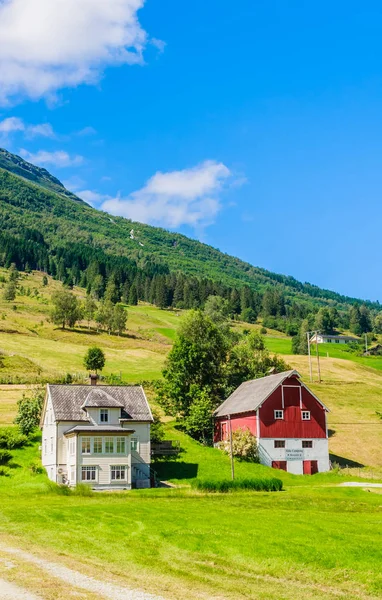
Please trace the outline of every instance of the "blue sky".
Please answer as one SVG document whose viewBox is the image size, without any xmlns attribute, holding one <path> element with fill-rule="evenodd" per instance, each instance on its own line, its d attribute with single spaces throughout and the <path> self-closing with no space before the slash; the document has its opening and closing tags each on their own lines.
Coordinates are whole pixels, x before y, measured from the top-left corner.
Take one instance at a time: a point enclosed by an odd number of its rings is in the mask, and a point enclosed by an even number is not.
<svg viewBox="0 0 382 600">
<path fill-rule="evenodd" d="M 0 0 L 0 145 L 46 167 L 86 200 L 111 212 L 180 231 L 262 267 L 353 296 L 382 300 L 380 227 L 382 214 L 381 194 L 382 180 L 382 6 L 377 2 L 322 2 L 242 0 L 236 4 L 225 0 L 107 0 L 58 0 L 53 11 L 51 0 Z"/>
</svg>

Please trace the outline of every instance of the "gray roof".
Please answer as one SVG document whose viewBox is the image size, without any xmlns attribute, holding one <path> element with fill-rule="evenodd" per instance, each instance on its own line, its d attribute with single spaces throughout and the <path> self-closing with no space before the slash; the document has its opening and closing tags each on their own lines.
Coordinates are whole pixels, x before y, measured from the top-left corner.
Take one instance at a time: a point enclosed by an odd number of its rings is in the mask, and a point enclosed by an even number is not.
<svg viewBox="0 0 382 600">
<path fill-rule="evenodd" d="M 143 389 L 141 386 L 99 386 L 92 388 L 88 385 L 47 385 L 48 391 L 52 400 L 54 414 L 57 421 L 81 421 L 88 422 L 87 416 L 85 411 L 82 407 L 93 390 L 97 392 L 105 392 L 106 396 L 103 396 L 102 403 L 106 401 L 105 398 L 110 398 L 115 403 L 107 405 L 114 407 L 121 407 L 121 416 L 125 419 L 130 419 L 134 421 L 153 421 L 152 414 Z"/>
<path fill-rule="evenodd" d="M 89 425 L 87 426 L 76 426 L 64 432 L 64 436 L 71 433 L 82 432 L 103 432 L 124 433 L 132 433 L 136 430 L 128 429 L 116 426 L 103 426 L 105 425 L 99 426 Z"/>
<path fill-rule="evenodd" d="M 89 392 L 81 408 L 88 407 L 97 407 L 104 408 L 115 407 L 124 408 L 124 405 L 118 400 L 113 397 L 105 390 L 100 387 L 93 386 Z"/>
<path fill-rule="evenodd" d="M 299 373 L 294 370 L 267 376 L 258 379 L 247 381 L 242 384 L 219 406 L 214 415 L 218 417 L 249 412 L 256 410 L 283 381 L 293 375 L 299 377 Z"/>
</svg>

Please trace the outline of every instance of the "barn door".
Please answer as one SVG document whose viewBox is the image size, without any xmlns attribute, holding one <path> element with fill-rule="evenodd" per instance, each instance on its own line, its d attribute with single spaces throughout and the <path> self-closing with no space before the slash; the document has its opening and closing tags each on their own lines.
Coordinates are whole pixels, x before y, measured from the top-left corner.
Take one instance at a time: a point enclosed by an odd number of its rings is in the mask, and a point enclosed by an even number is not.
<svg viewBox="0 0 382 600">
<path fill-rule="evenodd" d="M 287 461 L 272 461 L 272 468 L 278 469 L 282 470 L 287 471 Z"/>
<path fill-rule="evenodd" d="M 303 473 L 306 474 L 312 475 L 318 472 L 318 461 L 316 460 L 304 460 L 303 463 Z"/>
</svg>

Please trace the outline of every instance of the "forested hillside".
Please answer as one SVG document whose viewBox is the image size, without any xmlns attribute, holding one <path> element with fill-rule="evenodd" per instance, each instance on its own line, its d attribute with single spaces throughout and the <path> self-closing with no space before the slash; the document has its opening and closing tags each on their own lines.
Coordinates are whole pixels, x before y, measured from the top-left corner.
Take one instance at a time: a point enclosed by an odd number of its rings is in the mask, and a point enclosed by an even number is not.
<svg viewBox="0 0 382 600">
<path fill-rule="evenodd" d="M 253 323 L 260 314 L 267 325 L 296 336 L 304 319 L 312 320 L 319 310 L 327 309 L 322 316 L 326 330 L 349 329 L 353 317 L 354 333 L 361 333 L 371 330 L 374 319 L 380 309 L 380 303 L 362 302 L 307 284 L 303 284 L 290 277 L 274 274 L 227 255 L 209 246 L 181 235 L 103 213 L 87 205 L 65 189 L 60 182 L 43 169 L 38 168 L 5 151 L 0 151 L 0 265 L 8 267 L 13 263 L 21 270 L 37 269 L 48 273 L 68 286 L 81 285 L 96 299 L 102 299 L 106 293 L 108 298 L 117 303 L 121 299 L 133 304 L 140 300 L 148 301 L 162 308 L 169 306 L 188 308 L 202 306 L 209 295 L 220 295 L 228 301 L 231 315 Z"/>
</svg>

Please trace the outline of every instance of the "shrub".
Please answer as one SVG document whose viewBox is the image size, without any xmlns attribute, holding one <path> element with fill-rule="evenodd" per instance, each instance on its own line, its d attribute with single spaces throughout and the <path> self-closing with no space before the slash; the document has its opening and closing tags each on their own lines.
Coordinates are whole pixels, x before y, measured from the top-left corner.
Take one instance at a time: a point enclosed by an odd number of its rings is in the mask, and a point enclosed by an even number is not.
<svg viewBox="0 0 382 600">
<path fill-rule="evenodd" d="M 281 480 L 276 478 L 253 478 L 251 479 L 225 480 L 216 481 L 212 480 L 201 480 L 197 479 L 192 482 L 192 488 L 199 491 L 217 493 L 226 493 L 230 491 L 242 490 L 255 491 L 264 491 L 268 492 L 279 491 L 283 490 L 283 484 Z"/>
<path fill-rule="evenodd" d="M 10 476 L 10 469 L 4 466 L 0 466 L 0 477 L 3 476 Z"/>
<path fill-rule="evenodd" d="M 232 446 L 233 454 L 236 458 L 250 462 L 259 462 L 258 447 L 256 436 L 252 434 L 248 428 L 245 429 L 239 428 L 232 432 Z M 230 439 L 220 442 L 219 447 L 221 449 L 228 454 L 230 454 Z"/>
<path fill-rule="evenodd" d="M 19 427 L 22 434 L 28 436 L 38 427 L 40 421 L 45 392 L 45 388 L 38 388 L 33 390 L 30 397 L 24 394 L 21 400 L 18 401 L 18 413 L 15 419 L 15 422 Z"/>
<path fill-rule="evenodd" d="M 21 434 L 18 430 L 14 428 L 9 427 L 7 428 L 0 429 L 0 448 L 4 448 L 10 450 L 23 447 L 28 441 L 27 436 Z"/>
<path fill-rule="evenodd" d="M 33 461 L 30 465 L 30 469 L 32 473 L 36 475 L 39 474 L 43 474 L 45 470 L 44 468 L 39 461 Z"/>
<path fill-rule="evenodd" d="M 0 449 L 0 465 L 5 465 L 9 462 L 12 457 L 12 455 L 9 451 L 4 449 Z"/>
<path fill-rule="evenodd" d="M 267 334 L 267 329 L 265 327 L 261 327 L 260 332 L 263 336 L 264 335 Z"/>
</svg>

